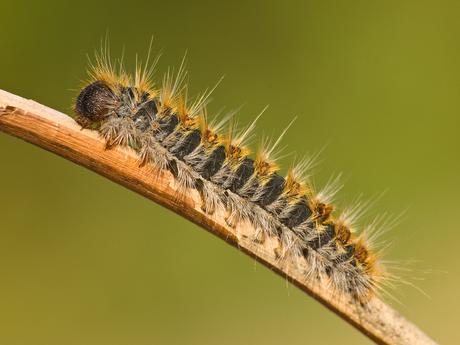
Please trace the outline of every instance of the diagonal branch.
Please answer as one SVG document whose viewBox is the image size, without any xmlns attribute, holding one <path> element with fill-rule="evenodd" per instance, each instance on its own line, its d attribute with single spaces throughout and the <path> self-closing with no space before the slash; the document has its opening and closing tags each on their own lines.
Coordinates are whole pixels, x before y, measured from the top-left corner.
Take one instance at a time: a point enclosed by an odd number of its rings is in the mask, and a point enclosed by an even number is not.
<svg viewBox="0 0 460 345">
<path fill-rule="evenodd" d="M 375 296 L 363 306 L 346 297 L 339 298 L 324 287 L 314 283 L 303 275 L 291 263 L 278 261 L 273 251 L 275 245 L 268 242 L 262 246 L 254 244 L 246 234 L 254 233 L 249 224 L 238 225 L 237 229 L 226 226 L 224 210 L 209 216 L 200 209 L 201 202 L 200 195 L 195 190 L 188 192 L 185 197 L 178 198 L 174 177 L 167 171 L 154 178 L 150 167 L 140 167 L 135 152 L 124 148 L 105 149 L 105 142 L 99 137 L 97 132 L 89 130 L 81 130 L 79 125 L 69 116 L 30 100 L 0 90 L 0 130 L 29 142 L 92 170 L 125 187 L 134 191 L 188 219 L 203 228 L 218 236 L 257 260 L 288 280 L 348 322 L 377 343 L 382 344 L 412 345 L 417 344 L 435 344 L 435 342 L 397 312 Z"/>
</svg>

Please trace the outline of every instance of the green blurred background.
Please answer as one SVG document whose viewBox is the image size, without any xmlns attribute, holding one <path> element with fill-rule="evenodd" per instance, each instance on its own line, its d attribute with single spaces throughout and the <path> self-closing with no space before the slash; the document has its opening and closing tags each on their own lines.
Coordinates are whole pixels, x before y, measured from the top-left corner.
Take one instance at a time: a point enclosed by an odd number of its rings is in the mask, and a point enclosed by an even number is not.
<svg viewBox="0 0 460 345">
<path fill-rule="evenodd" d="M 192 95 L 213 84 L 225 73 L 226 78 L 214 94 L 211 113 L 222 108 L 231 109 L 244 105 L 239 117 L 247 123 L 267 104 L 271 104 L 256 133 L 279 133 L 294 115 L 299 117 L 285 141 L 298 155 L 325 149 L 314 181 L 321 187 L 333 173 L 343 172 L 347 182 L 337 202 L 345 206 L 357 196 L 370 197 L 389 189 L 373 209 L 374 213 L 407 211 L 401 224 L 383 236 L 392 243 L 388 259 L 402 262 L 404 276 L 430 297 L 405 284 L 391 292 L 400 302 L 389 302 L 442 344 L 458 344 L 460 320 L 458 246 L 460 239 L 457 214 L 459 205 L 460 23 L 460 3 L 456 1 L 236 1 L 222 2 L 200 1 L 9 1 L 1 0 L 0 87 L 68 113 L 81 80 L 86 77 L 87 54 L 92 54 L 108 30 L 114 55 L 120 55 L 123 45 L 131 63 L 136 53 L 145 56 L 151 34 L 155 35 L 154 51 L 164 51 L 158 69 L 158 81 L 168 66 L 177 66 L 187 48 Z M 198 227 L 155 204 L 87 170 L 19 140 L 0 133 L 0 344 L 270 344 L 369 344 L 369 340 L 326 309 L 254 261 Z"/>
</svg>

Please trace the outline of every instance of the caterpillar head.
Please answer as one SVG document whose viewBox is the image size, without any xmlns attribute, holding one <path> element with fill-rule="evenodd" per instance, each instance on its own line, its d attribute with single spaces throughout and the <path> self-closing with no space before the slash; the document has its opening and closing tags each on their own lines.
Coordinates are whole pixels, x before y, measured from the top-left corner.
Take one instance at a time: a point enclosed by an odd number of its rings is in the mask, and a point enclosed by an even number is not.
<svg viewBox="0 0 460 345">
<path fill-rule="evenodd" d="M 107 84 L 102 81 L 96 81 L 83 88 L 77 98 L 75 106 L 75 111 L 82 121 L 91 123 L 99 121 L 106 117 L 112 108 L 115 101 L 115 94 Z"/>
</svg>

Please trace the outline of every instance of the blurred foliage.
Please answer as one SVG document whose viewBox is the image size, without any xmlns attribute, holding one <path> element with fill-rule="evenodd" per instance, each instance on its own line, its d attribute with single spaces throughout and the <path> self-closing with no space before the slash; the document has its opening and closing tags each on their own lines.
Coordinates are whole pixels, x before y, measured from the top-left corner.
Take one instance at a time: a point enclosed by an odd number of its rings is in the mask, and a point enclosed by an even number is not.
<svg viewBox="0 0 460 345">
<path fill-rule="evenodd" d="M 358 196 L 369 198 L 388 189 L 366 220 L 379 213 L 397 214 L 407 208 L 403 221 L 382 238 L 391 243 L 387 259 L 399 262 L 404 279 L 425 292 L 429 298 L 406 283 L 390 291 L 399 302 L 388 299 L 398 309 L 443 344 L 458 344 L 460 267 L 455 256 L 460 238 L 456 216 L 460 191 L 459 172 L 460 56 L 460 3 L 455 1 L 182 1 L 0 1 L 2 17 L 0 67 L 0 87 L 68 113 L 74 96 L 86 74 L 87 54 L 91 56 L 108 30 L 114 57 L 120 55 L 123 49 L 131 66 L 136 53 L 145 56 L 152 33 L 155 37 L 154 50 L 164 52 L 158 67 L 158 82 L 168 66 L 176 66 L 187 49 L 192 95 L 214 84 L 223 74 L 227 76 L 214 95 L 210 113 L 243 106 L 239 116 L 244 123 L 251 120 L 267 103 L 271 106 L 262 119 L 257 133 L 278 134 L 294 115 L 299 116 L 284 142 L 298 156 L 323 150 L 322 161 L 315 174 L 315 184 L 322 186 L 333 172 L 343 172 L 347 182 L 339 197 L 338 206 L 346 206 Z M 263 344 L 368 344 L 369 340 L 307 296 L 238 251 L 176 215 L 91 172 L 16 139 L 0 134 L 0 310 L 0 344 L 10 344 Z"/>
</svg>

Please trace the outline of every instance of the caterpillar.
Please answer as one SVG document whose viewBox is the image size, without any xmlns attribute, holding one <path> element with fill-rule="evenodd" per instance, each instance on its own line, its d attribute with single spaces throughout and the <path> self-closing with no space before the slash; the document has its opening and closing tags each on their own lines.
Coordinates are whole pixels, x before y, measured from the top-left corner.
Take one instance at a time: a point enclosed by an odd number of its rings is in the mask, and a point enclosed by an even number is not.
<svg viewBox="0 0 460 345">
<path fill-rule="evenodd" d="M 137 153 L 140 166 L 147 165 L 152 168 L 152 179 L 161 172 L 168 171 L 173 175 L 178 186 L 178 198 L 193 188 L 200 193 L 203 212 L 213 214 L 217 209 L 225 210 L 227 225 L 236 228 L 243 222 L 250 222 L 255 230 L 251 237 L 252 242 L 262 244 L 269 239 L 276 240 L 278 244 L 274 252 L 279 261 L 290 257 L 305 277 L 321 284 L 326 284 L 336 295 L 345 294 L 362 303 L 378 292 L 387 276 L 378 252 L 372 248 L 365 232 L 358 233 L 355 227 L 355 220 L 360 208 L 352 208 L 336 217 L 330 197 L 336 190 L 332 185 L 323 192 L 316 192 L 307 175 L 312 165 L 312 159 L 305 158 L 293 164 L 283 176 L 278 162 L 279 152 L 279 143 L 286 131 L 273 143 L 267 142 L 252 155 L 248 143 L 259 116 L 245 128 L 237 130 L 233 114 L 210 120 L 206 107 L 212 90 L 206 91 L 192 101 L 188 99 L 184 59 L 176 72 L 168 69 L 158 89 L 153 82 L 153 72 L 157 59 L 150 63 L 150 52 L 144 64 L 136 63 L 135 75 L 128 75 L 121 61 L 113 62 L 106 47 L 96 54 L 96 59 L 89 69 L 89 79 L 83 86 L 75 100 L 74 109 L 77 122 L 83 127 L 96 129 L 105 140 L 107 149 L 117 146 L 130 147 Z"/>
</svg>

